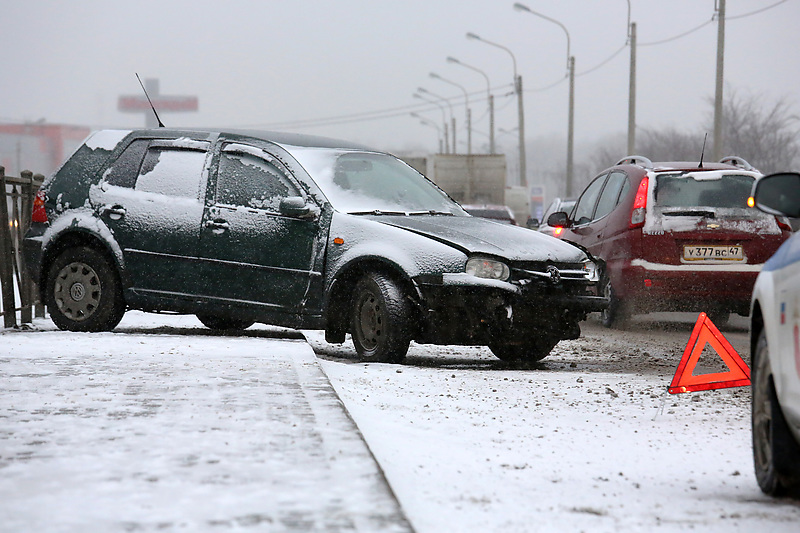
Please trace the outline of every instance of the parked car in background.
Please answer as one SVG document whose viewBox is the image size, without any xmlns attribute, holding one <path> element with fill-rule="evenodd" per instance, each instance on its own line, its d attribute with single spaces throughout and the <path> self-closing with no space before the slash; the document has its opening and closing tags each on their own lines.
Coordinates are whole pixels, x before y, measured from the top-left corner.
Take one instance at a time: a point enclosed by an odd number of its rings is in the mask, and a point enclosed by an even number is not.
<svg viewBox="0 0 800 533">
<path fill-rule="evenodd" d="M 471 215 L 477 217 L 484 218 L 505 224 L 518 225 L 512 210 L 508 206 L 502 205 L 490 205 L 485 204 L 481 205 L 463 205 L 462 207 Z"/>
<path fill-rule="evenodd" d="M 350 333 L 357 352 L 366 359 L 401 362 L 410 343 L 487 345 L 499 359 L 533 362 L 546 356 L 560 340 L 577 338 L 587 313 L 605 308 L 606 299 L 599 294 L 596 264 L 579 248 L 523 228 L 507 226 L 471 216 L 428 179 L 392 155 L 341 141 L 283 133 L 159 129 L 94 133 L 44 184 L 36 198 L 31 227 L 24 240 L 24 256 L 56 326 L 71 331 L 113 330 L 127 309 L 195 314 L 210 329 L 243 329 L 256 322 L 306 329 L 324 329 L 327 341 L 341 344 Z"/>
<path fill-rule="evenodd" d="M 563 226 L 562 240 L 577 243 L 603 262 L 602 287 L 611 302 L 601 318 L 606 327 L 633 314 L 657 311 L 705 311 L 716 324 L 725 323 L 732 312 L 748 316 L 753 285 L 764 263 L 792 233 L 786 217 L 762 212 L 747 205 L 752 186 L 762 175 L 741 158 L 726 158 L 717 164 L 681 162 L 655 163 L 644 157 L 631 156 L 602 172 L 584 189 L 571 213 L 557 212 L 546 221 L 552 226 Z"/>
<path fill-rule="evenodd" d="M 548 235 L 560 238 L 561 234 L 563 230 L 563 226 L 550 226 L 547 222 L 550 215 L 557 212 L 564 212 L 569 214 L 574 206 L 575 203 L 575 199 L 564 199 L 556 197 L 549 205 L 542 216 L 542 221 L 537 230 Z"/>
<path fill-rule="evenodd" d="M 796 233 L 766 262 L 755 283 L 752 299 L 751 326 L 752 439 L 755 472 L 758 483 L 763 492 L 776 496 L 787 494 L 800 496 L 800 236 Z M 771 215 L 800 217 L 800 173 L 781 173 L 762 178 L 756 185 L 753 195 L 755 205 Z"/>
</svg>

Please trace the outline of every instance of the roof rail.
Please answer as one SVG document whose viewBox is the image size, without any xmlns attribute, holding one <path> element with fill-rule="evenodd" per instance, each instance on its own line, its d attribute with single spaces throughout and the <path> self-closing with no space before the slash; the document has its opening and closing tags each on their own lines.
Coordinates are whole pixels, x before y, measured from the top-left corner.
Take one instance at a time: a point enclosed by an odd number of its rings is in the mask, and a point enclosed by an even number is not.
<svg viewBox="0 0 800 533">
<path fill-rule="evenodd" d="M 727 164 L 749 171 L 758 171 L 744 159 L 740 157 L 736 156 L 728 156 L 723 158 L 718 162 L 722 164 Z"/>
<path fill-rule="evenodd" d="M 620 165 L 626 164 L 637 165 L 649 169 L 653 169 L 653 162 L 649 159 L 643 156 L 632 155 L 624 158 L 618 161 L 615 166 Z"/>
</svg>

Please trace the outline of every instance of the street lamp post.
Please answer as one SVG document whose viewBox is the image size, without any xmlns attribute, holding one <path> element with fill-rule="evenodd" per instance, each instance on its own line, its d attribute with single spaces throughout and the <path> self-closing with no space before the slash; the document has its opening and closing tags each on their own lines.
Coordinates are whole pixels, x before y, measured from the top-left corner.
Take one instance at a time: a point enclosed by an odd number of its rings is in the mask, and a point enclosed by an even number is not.
<svg viewBox="0 0 800 533">
<path fill-rule="evenodd" d="M 415 118 L 419 119 L 420 123 L 424 125 L 431 126 L 437 130 L 437 138 L 439 146 L 439 152 L 442 152 L 443 141 L 441 135 L 441 128 L 434 122 L 414 112 L 411 112 L 410 115 Z"/>
<path fill-rule="evenodd" d="M 441 96 L 431 92 L 422 87 L 418 87 L 417 91 L 431 96 L 437 99 L 445 102 L 449 108 L 450 112 L 451 121 L 452 149 L 452 153 L 456 154 L 457 150 L 456 145 L 456 120 L 453 111 L 452 105 L 449 100 Z"/>
<path fill-rule="evenodd" d="M 414 93 L 412 96 L 433 104 L 440 108 L 442 113 L 444 133 L 444 153 L 449 153 L 448 128 L 447 121 L 446 112 L 444 108 L 441 104 L 434 100 L 425 97 L 419 93 Z"/>
<path fill-rule="evenodd" d="M 457 64 L 477 72 L 481 74 L 485 78 L 487 86 L 487 94 L 489 113 L 489 122 L 490 154 L 495 154 L 494 113 L 493 95 L 491 93 L 491 85 L 488 76 L 480 69 L 464 63 L 453 57 L 447 57 L 447 62 Z"/>
<path fill-rule="evenodd" d="M 505 50 L 512 58 L 514 77 L 514 87 L 518 97 L 519 144 L 520 171 L 519 176 L 520 185 L 527 189 L 526 164 L 525 146 L 524 123 L 523 98 L 522 87 L 522 77 L 517 75 L 516 59 L 511 50 L 504 46 L 482 38 L 474 33 L 470 32 L 466 34 L 466 38 L 477 40 L 498 48 Z"/>
<path fill-rule="evenodd" d="M 568 123 L 567 164 L 566 196 L 572 196 L 573 168 L 574 130 L 574 84 L 575 58 L 570 54 L 571 49 L 570 36 L 568 30 L 561 22 L 542 14 L 532 10 L 523 4 L 516 2 L 513 6 L 514 10 L 527 12 L 554 23 L 561 27 L 565 32 L 567 40 L 567 64 L 569 80 L 569 100 Z"/>
<path fill-rule="evenodd" d="M 467 154 L 471 155 L 472 140 L 471 117 L 471 111 L 469 103 L 469 97 L 467 91 L 462 85 L 442 77 L 438 74 L 432 71 L 429 75 L 430 77 L 455 86 L 463 91 L 465 98 L 465 104 L 467 135 Z"/>
</svg>

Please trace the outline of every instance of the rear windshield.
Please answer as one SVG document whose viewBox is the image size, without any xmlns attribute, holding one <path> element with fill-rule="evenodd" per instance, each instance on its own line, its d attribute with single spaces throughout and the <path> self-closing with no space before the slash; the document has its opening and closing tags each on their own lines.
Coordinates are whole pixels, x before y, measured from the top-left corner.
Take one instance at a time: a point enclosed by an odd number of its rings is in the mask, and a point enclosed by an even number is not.
<svg viewBox="0 0 800 533">
<path fill-rule="evenodd" d="M 660 207 L 683 207 L 745 208 L 754 182 L 754 177 L 748 175 L 732 174 L 723 174 L 719 172 L 703 172 L 692 174 L 661 174 L 656 177 L 655 204 Z"/>
</svg>

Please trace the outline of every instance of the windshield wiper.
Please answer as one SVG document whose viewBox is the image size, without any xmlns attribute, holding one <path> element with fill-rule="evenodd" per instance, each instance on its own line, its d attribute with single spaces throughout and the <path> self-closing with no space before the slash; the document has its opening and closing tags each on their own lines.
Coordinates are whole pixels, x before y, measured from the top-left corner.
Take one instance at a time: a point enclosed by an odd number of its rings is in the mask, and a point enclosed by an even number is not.
<svg viewBox="0 0 800 533">
<path fill-rule="evenodd" d="M 406 214 L 405 212 L 393 211 L 372 210 L 372 211 L 348 212 L 348 214 L 353 215 L 370 215 L 379 216 L 383 215 L 390 216 L 397 216 L 395 215 L 405 216 Z"/>
<path fill-rule="evenodd" d="M 709 218 L 715 218 L 716 214 L 713 210 L 699 209 L 692 209 L 690 210 L 666 211 L 661 212 L 665 216 L 701 216 Z"/>
<path fill-rule="evenodd" d="M 426 211 L 416 211 L 408 213 L 409 216 L 432 215 L 437 216 L 456 216 L 450 212 L 444 212 L 433 210 L 428 210 Z"/>
</svg>

